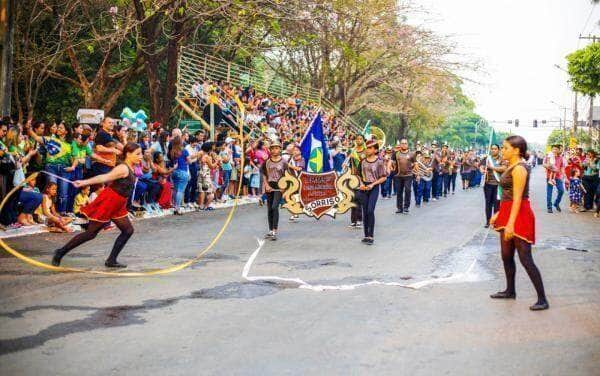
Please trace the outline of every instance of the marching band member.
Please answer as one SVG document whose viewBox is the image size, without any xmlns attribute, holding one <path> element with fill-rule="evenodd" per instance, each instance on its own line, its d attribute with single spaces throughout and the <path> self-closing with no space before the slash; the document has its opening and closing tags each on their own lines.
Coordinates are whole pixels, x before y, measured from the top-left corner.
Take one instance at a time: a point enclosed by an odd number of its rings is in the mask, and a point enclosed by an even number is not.
<svg viewBox="0 0 600 376">
<path fill-rule="evenodd" d="M 420 207 L 422 201 L 429 203 L 432 186 L 433 172 L 433 165 L 431 156 L 428 151 L 424 151 L 417 161 L 417 166 L 416 170 L 417 176 L 416 180 L 418 184 L 417 185 L 417 192 L 415 206 Z"/>
<path fill-rule="evenodd" d="M 270 156 L 261 167 L 261 172 L 264 178 L 265 184 L 265 192 L 267 196 L 267 208 L 269 232 L 265 236 L 265 238 L 275 241 L 277 238 L 279 218 L 279 207 L 282 196 L 282 193 L 278 186 L 278 182 L 288 168 L 288 163 L 281 157 L 281 145 L 278 140 L 274 140 L 270 146 Z"/>
<path fill-rule="evenodd" d="M 399 149 L 395 154 L 396 176 L 397 194 L 396 201 L 397 213 L 404 213 L 408 214 L 411 200 L 411 189 L 413 178 L 413 171 L 414 163 L 416 162 L 415 155 L 409 151 L 407 138 L 400 141 Z"/>
<path fill-rule="evenodd" d="M 499 204 L 498 197 L 500 175 L 506 168 L 502 164 L 499 145 L 493 144 L 490 149 L 490 155 L 484 158 L 481 164 L 481 170 L 485 175 L 484 190 L 486 223 L 484 228 L 488 228 L 490 224 L 490 219 L 493 213 L 497 212 Z"/>
<path fill-rule="evenodd" d="M 359 134 L 355 139 L 355 145 L 354 149 L 350 152 L 350 166 L 352 174 L 356 175 L 360 180 L 360 164 L 362 160 L 366 157 L 365 148 L 365 141 L 364 136 Z M 357 205 L 351 209 L 351 224 L 348 226 L 351 228 L 358 228 L 362 227 L 363 216 L 362 215 L 362 204 L 360 198 L 360 191 L 355 189 L 354 202 Z"/>
<path fill-rule="evenodd" d="M 298 144 L 294 144 L 292 148 L 292 154 L 288 165 L 290 169 L 293 172 L 294 176 L 299 177 L 300 173 L 305 169 L 306 165 L 305 161 L 302 155 L 300 147 Z M 295 221 L 299 219 L 299 215 L 295 214 L 290 217 L 290 221 Z"/>
<path fill-rule="evenodd" d="M 116 259 L 134 232 L 132 224 L 128 217 L 127 203 L 133 192 L 136 179 L 133 170 L 135 166 L 141 163 L 142 157 L 141 147 L 137 143 L 130 142 L 122 149 L 125 158 L 123 163 L 115 167 L 109 172 L 84 180 L 78 180 L 72 183 L 78 188 L 86 186 L 110 183 L 93 202 L 81 208 L 80 212 L 90 220 L 87 230 L 75 236 L 63 247 L 55 251 L 52 261 L 52 265 L 59 266 L 63 257 L 71 250 L 86 242 L 95 238 L 108 222 L 113 221 L 121 232 L 115 241 L 112 251 L 105 263 L 105 267 L 116 268 L 123 268 L 127 266 L 120 263 Z"/>
<path fill-rule="evenodd" d="M 516 268 L 514 259 L 515 249 L 518 253 L 520 261 L 526 271 L 534 286 L 538 296 L 537 302 L 529 308 L 533 310 L 544 310 L 549 308 L 545 293 L 541 275 L 532 257 L 531 247 L 535 242 L 535 217 L 530 205 L 529 196 L 529 188 L 530 172 L 524 160 L 528 158 L 527 143 L 523 137 L 514 135 L 504 139 L 501 157 L 509 163 L 509 167 L 505 170 L 500 178 L 499 183 L 502 189 L 502 196 L 499 210 L 489 221 L 500 234 L 501 251 L 507 282 L 506 290 L 490 295 L 494 299 L 516 299 L 515 280 Z"/>
<path fill-rule="evenodd" d="M 362 199 L 362 208 L 364 224 L 364 237 L 361 242 L 371 246 L 374 242 L 375 209 L 380 190 L 379 186 L 387 180 L 387 173 L 385 163 L 378 155 L 379 145 L 376 140 L 371 140 L 366 143 L 365 157 L 360 163 L 360 178 L 361 184 L 359 188 Z"/>
</svg>

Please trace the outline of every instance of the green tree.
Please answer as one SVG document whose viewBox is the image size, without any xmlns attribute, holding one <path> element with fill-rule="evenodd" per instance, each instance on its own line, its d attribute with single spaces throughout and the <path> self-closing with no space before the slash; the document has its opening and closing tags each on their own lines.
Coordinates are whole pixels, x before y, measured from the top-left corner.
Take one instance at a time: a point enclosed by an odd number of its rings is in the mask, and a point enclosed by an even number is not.
<svg viewBox="0 0 600 376">
<path fill-rule="evenodd" d="M 557 144 L 569 146 L 570 144 L 571 138 L 575 138 L 577 146 L 589 145 L 590 141 L 589 133 L 579 130 L 576 133 L 572 132 L 565 132 L 561 129 L 554 129 L 548 137 L 547 141 L 547 145 L 549 146 Z"/>
<path fill-rule="evenodd" d="M 591 44 L 584 48 L 576 51 L 567 56 L 568 64 L 568 70 L 571 80 L 573 86 L 573 90 L 593 97 L 600 93 L 600 42 L 596 42 Z"/>
</svg>

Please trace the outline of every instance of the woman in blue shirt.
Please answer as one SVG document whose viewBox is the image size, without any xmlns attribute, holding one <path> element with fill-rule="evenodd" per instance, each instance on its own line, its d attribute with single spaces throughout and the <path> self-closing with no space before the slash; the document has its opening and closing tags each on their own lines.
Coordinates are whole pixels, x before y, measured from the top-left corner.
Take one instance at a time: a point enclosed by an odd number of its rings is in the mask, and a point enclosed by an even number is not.
<svg viewBox="0 0 600 376">
<path fill-rule="evenodd" d="M 173 198 L 175 209 L 174 214 L 181 215 L 180 208 L 184 197 L 185 189 L 190 179 L 190 175 L 188 165 L 197 160 L 197 154 L 191 155 L 184 147 L 181 136 L 177 136 L 171 141 L 170 145 L 169 158 L 175 170 L 172 172 L 171 179 L 174 185 Z"/>
</svg>

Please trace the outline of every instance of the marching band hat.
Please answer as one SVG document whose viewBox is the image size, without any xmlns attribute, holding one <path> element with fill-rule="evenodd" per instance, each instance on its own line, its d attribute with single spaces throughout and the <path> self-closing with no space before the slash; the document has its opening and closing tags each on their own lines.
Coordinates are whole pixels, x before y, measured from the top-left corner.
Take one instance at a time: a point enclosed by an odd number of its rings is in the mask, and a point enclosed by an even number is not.
<svg viewBox="0 0 600 376">
<path fill-rule="evenodd" d="M 369 148 L 373 147 L 378 150 L 379 150 L 379 143 L 375 140 L 370 140 L 366 142 L 366 147 Z"/>
<path fill-rule="evenodd" d="M 426 158 L 431 158 L 431 155 L 429 151 L 424 151 L 422 154 L 423 157 Z"/>
<path fill-rule="evenodd" d="M 437 141 L 434 140 L 431 144 L 433 147 L 433 145 L 437 146 L 438 145 Z"/>
<path fill-rule="evenodd" d="M 277 147 L 281 148 L 282 146 L 281 142 L 279 140 L 275 139 L 276 140 L 272 140 L 270 144 L 269 149 L 276 147 Z"/>
</svg>

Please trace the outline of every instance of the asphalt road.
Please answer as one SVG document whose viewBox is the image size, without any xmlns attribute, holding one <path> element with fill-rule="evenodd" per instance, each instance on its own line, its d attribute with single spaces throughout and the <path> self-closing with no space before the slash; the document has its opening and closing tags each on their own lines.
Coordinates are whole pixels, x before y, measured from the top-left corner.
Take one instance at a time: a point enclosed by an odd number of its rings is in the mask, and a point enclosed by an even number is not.
<svg viewBox="0 0 600 376">
<path fill-rule="evenodd" d="M 341 291 L 311 291 L 290 283 L 245 282 L 241 271 L 266 229 L 266 209 L 247 206 L 240 208 L 231 226 L 212 252 L 191 268 L 162 277 L 116 278 L 47 272 L 31 268 L 4 252 L 0 257 L 0 375 L 66 375 L 149 374 L 186 375 L 211 374 L 259 375 L 438 374 L 463 375 L 499 374 L 599 375 L 600 367 L 600 222 L 589 214 L 545 213 L 543 177 L 539 169 L 532 185 L 539 239 L 533 255 L 543 275 L 551 308 L 543 312 L 530 312 L 527 307 L 535 301 L 535 292 L 522 267 L 517 266 L 517 301 L 492 301 L 487 295 L 505 287 L 496 233 L 483 230 L 483 191 L 466 191 L 413 211 L 408 215 L 395 215 L 394 200 L 378 201 L 375 246 L 361 245 L 362 231 L 347 229 L 348 216 L 318 221 L 304 218 L 298 223 L 289 223 L 283 211 L 280 240 L 265 243 L 249 274 L 299 278 L 313 285 L 339 286 L 377 281 L 407 284 L 462 275 L 473 264 L 469 275 L 452 283 L 434 283 L 417 290 L 397 286 L 369 285 Z M 169 266 L 186 260 L 205 247 L 224 222 L 226 211 L 138 221 L 135 234 L 120 258 L 134 271 Z M 100 269 L 117 233 L 111 230 L 64 258 L 64 265 Z M 49 261 L 53 250 L 66 241 L 70 235 L 42 234 L 8 241 L 12 246 L 40 260 Z"/>
</svg>

